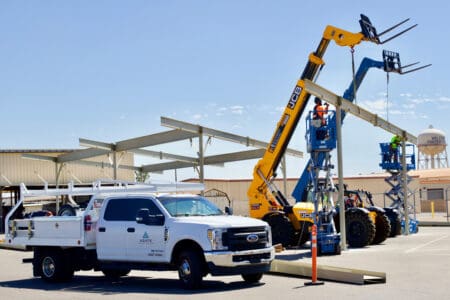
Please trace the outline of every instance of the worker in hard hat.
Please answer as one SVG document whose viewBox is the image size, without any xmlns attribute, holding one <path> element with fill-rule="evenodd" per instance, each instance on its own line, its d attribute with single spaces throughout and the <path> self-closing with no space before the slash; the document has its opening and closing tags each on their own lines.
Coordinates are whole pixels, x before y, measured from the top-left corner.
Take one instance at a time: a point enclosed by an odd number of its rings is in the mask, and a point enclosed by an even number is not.
<svg viewBox="0 0 450 300">
<path fill-rule="evenodd" d="M 396 135 L 392 137 L 389 145 L 390 161 L 396 163 L 398 163 L 398 159 L 399 147 L 402 141 L 401 137 L 397 135 Z"/>
<path fill-rule="evenodd" d="M 316 139 L 319 140 L 323 140 L 327 138 L 328 136 L 328 132 L 326 128 L 327 122 L 325 117 L 328 112 L 328 102 L 324 105 L 322 105 L 322 100 L 316 97 L 314 101 L 315 105 L 313 111 L 313 117 L 311 123 L 316 129 L 317 127 L 316 134 Z"/>
<path fill-rule="evenodd" d="M 325 105 L 322 105 L 322 100 L 316 97 L 314 101 L 315 103 L 315 105 L 313 111 L 313 120 L 320 120 L 320 126 L 325 126 L 326 124 L 325 116 L 328 112 L 329 103 L 325 103 Z"/>
</svg>

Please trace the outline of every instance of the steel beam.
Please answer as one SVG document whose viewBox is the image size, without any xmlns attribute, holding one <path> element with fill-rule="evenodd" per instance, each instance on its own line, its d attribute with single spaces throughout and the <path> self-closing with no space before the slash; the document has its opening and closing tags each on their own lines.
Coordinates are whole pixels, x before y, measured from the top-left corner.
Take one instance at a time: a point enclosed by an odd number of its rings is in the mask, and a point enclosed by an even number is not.
<svg viewBox="0 0 450 300">
<path fill-rule="evenodd" d="M 247 137 L 234 134 L 198 125 L 165 117 L 161 117 L 161 125 L 168 127 L 174 128 L 193 133 L 199 134 L 200 131 L 205 135 L 217 138 L 222 140 L 229 141 L 241 144 L 246 146 L 250 146 L 267 149 L 268 143 Z M 286 152 L 287 154 L 298 157 L 303 157 L 303 153 L 304 152 L 292 149 L 287 149 Z"/>
<path fill-rule="evenodd" d="M 79 160 L 81 161 L 76 161 L 70 162 L 68 163 L 97 167 L 103 167 L 112 168 L 115 166 L 114 165 L 110 163 L 100 162 L 91 161 L 83 160 Z M 128 165 L 118 165 L 118 169 L 130 170 L 135 171 L 141 171 L 141 167 L 132 166 Z"/>
<path fill-rule="evenodd" d="M 94 148 L 89 148 L 87 149 L 77 150 L 69 153 L 60 155 L 56 158 L 58 163 L 62 163 L 90 158 L 107 154 L 111 152 L 112 151 L 102 149 Z"/>
<path fill-rule="evenodd" d="M 114 151 L 115 147 L 115 144 L 111 143 L 106 143 L 92 140 L 81 138 L 79 138 L 79 142 L 80 146 L 88 147 L 97 148 L 105 150 Z"/>
<path fill-rule="evenodd" d="M 408 142 L 412 143 L 417 145 L 417 137 L 412 134 L 407 132 L 395 125 L 381 118 L 377 115 L 370 112 L 359 106 L 354 104 L 347 100 L 333 93 L 309 80 L 304 80 L 305 85 L 304 87 L 307 92 L 319 98 L 336 106 L 340 106 L 342 110 L 350 113 L 368 122 L 377 127 L 379 127 L 395 135 L 401 136 L 405 136 Z"/>
<path fill-rule="evenodd" d="M 153 157 L 161 159 L 166 159 L 179 161 L 188 162 L 196 164 L 198 164 L 198 159 L 193 157 L 184 156 L 167 153 L 159 151 L 155 151 L 144 149 L 133 149 L 128 151 L 139 155 L 140 155 Z"/>
<path fill-rule="evenodd" d="M 144 172 L 159 172 L 167 170 L 184 168 L 197 166 L 198 164 L 191 163 L 187 162 L 176 161 L 174 162 L 161 163 L 159 164 L 145 165 L 141 167 L 143 173 Z"/>
<path fill-rule="evenodd" d="M 207 165 L 216 164 L 229 162 L 260 158 L 264 155 L 265 149 L 253 149 L 255 150 L 251 150 L 231 153 L 224 154 L 205 157 L 204 161 L 206 166 Z"/>
<path fill-rule="evenodd" d="M 37 160 L 46 161 L 50 161 L 56 163 L 57 161 L 57 157 L 49 156 L 40 155 L 30 154 L 22 154 L 21 157 L 23 158 Z"/>
<path fill-rule="evenodd" d="M 191 162 L 194 163 L 198 163 L 198 159 L 191 157 L 178 155 L 167 153 L 160 151 L 156 151 L 144 149 L 131 149 L 127 151 L 135 154 L 163 159 Z M 113 151 L 115 148 L 115 144 L 85 139 L 79 138 L 80 146 L 97 148 L 107 150 Z"/>
<path fill-rule="evenodd" d="M 97 167 L 104 167 L 113 168 L 113 164 L 109 163 L 100 162 L 83 160 L 80 160 L 76 161 L 70 161 L 66 163 L 74 164 L 90 166 Z M 28 154 L 22 154 L 22 158 L 39 160 L 52 162 L 57 163 L 58 157 L 51 157 L 42 155 Z M 119 169 L 123 169 L 136 171 L 140 171 L 142 169 L 139 167 L 132 166 L 126 165 L 122 165 L 118 166 Z"/>
<path fill-rule="evenodd" d="M 179 130 L 173 130 L 154 134 L 126 140 L 120 141 L 116 143 L 116 151 L 120 152 L 121 151 L 125 151 L 133 149 L 137 149 L 156 145 L 188 139 L 192 138 L 197 137 L 197 134 L 190 132 Z"/>
<path fill-rule="evenodd" d="M 358 269 L 354 269 L 322 265 L 317 265 L 317 273 L 318 279 L 331 281 L 358 284 L 386 283 L 386 273 Z M 310 262 L 290 261 L 278 259 L 272 260 L 270 273 L 277 275 L 298 276 L 311 278 L 311 269 L 312 267 Z"/>
<path fill-rule="evenodd" d="M 239 161 L 244 160 L 261 158 L 264 153 L 265 149 L 253 149 L 253 150 L 231 153 L 210 156 L 204 157 L 204 165 L 213 165 L 220 166 L 227 162 Z M 188 162 L 178 161 L 176 162 L 170 162 L 157 164 L 147 165 L 142 166 L 142 171 L 147 172 L 157 172 L 172 169 L 178 169 L 197 166 L 199 164 L 198 160 L 196 163 Z"/>
</svg>

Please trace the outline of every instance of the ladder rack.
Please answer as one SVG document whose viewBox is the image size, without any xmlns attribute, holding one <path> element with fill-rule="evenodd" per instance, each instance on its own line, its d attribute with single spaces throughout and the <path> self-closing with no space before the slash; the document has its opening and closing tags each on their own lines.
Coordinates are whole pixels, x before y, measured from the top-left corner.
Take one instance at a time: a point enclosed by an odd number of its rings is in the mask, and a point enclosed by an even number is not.
<svg viewBox="0 0 450 300">
<path fill-rule="evenodd" d="M 45 196 L 78 195 L 92 195 L 100 193 L 116 193 L 137 192 L 158 193 L 189 192 L 204 190 L 204 185 L 199 183 L 185 183 L 181 182 L 169 183 L 138 183 L 116 180 L 97 180 L 88 187 L 76 187 L 73 182 L 69 183 L 67 188 L 49 188 L 47 183 L 45 184 L 43 189 L 35 190 L 29 190 L 24 183 L 20 183 L 20 198 L 28 197 Z"/>
</svg>

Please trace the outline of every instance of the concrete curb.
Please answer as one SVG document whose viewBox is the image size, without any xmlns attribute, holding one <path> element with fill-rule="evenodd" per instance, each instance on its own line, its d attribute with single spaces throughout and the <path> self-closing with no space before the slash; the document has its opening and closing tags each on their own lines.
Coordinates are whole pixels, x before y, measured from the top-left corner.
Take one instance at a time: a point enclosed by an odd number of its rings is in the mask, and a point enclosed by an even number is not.
<svg viewBox="0 0 450 300">
<path fill-rule="evenodd" d="M 429 227 L 436 226 L 440 226 L 444 227 L 446 226 L 450 226 L 450 222 L 431 221 L 419 221 L 419 227 L 424 226 L 431 226 Z"/>
</svg>

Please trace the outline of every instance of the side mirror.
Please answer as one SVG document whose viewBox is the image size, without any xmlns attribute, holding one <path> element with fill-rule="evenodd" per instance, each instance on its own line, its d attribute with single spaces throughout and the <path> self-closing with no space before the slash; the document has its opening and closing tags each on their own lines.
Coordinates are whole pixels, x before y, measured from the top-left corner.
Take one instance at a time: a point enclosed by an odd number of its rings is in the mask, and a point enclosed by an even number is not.
<svg viewBox="0 0 450 300">
<path fill-rule="evenodd" d="M 233 209 L 230 207 L 226 206 L 225 209 L 225 213 L 228 215 L 233 215 Z"/>
<path fill-rule="evenodd" d="M 156 215 L 151 215 L 149 216 L 150 220 L 150 224 L 147 225 L 155 225 L 160 226 L 164 225 L 165 221 L 165 219 L 164 215 L 160 214 Z"/>
</svg>

